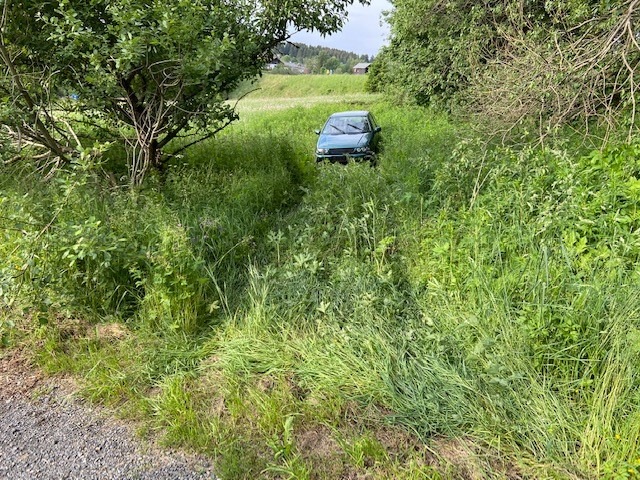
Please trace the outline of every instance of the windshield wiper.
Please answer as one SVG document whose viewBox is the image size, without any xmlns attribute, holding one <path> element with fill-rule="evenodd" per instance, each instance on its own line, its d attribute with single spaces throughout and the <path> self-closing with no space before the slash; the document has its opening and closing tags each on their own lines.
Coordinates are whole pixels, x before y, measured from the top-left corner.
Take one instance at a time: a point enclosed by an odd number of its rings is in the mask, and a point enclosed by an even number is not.
<svg viewBox="0 0 640 480">
<path fill-rule="evenodd" d="M 347 126 L 357 130 L 362 133 L 365 131 L 361 128 L 355 125 L 348 123 L 347 122 Z"/>
<path fill-rule="evenodd" d="M 336 126 L 335 125 L 331 125 L 329 126 L 339 131 L 340 133 L 345 134 L 345 132 Z"/>
</svg>

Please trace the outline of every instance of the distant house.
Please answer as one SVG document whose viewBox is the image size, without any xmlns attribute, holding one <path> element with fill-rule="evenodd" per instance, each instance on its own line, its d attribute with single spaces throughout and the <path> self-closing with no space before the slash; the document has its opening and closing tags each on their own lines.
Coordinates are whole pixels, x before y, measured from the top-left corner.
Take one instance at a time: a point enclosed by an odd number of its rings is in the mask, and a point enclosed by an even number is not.
<svg viewBox="0 0 640 480">
<path fill-rule="evenodd" d="M 276 68 L 277 66 L 282 64 L 283 63 L 279 58 L 275 57 L 273 59 L 268 62 L 265 66 L 265 69 L 270 70 L 272 70 Z"/>
<path fill-rule="evenodd" d="M 353 73 L 356 74 L 364 74 L 368 73 L 369 68 L 371 64 L 372 63 L 357 63 L 353 68 Z"/>
</svg>

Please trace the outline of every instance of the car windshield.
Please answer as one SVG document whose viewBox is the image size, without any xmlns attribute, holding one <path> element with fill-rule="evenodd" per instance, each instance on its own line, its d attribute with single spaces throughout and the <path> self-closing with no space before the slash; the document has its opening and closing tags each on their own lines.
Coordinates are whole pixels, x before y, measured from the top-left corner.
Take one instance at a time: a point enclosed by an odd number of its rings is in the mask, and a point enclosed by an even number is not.
<svg viewBox="0 0 640 480">
<path fill-rule="evenodd" d="M 370 131 L 370 125 L 366 116 L 355 116 L 351 117 L 347 116 L 338 116 L 334 117 L 330 117 L 321 133 L 331 135 L 352 134 L 356 134 L 368 132 Z"/>
</svg>

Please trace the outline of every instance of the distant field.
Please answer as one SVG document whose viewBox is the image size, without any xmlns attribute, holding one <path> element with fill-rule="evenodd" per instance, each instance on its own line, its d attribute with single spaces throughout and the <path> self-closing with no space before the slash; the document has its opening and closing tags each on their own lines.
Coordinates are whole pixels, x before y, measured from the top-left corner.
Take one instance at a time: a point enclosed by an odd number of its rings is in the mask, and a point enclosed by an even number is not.
<svg viewBox="0 0 640 480">
<path fill-rule="evenodd" d="M 311 106 L 323 103 L 347 103 L 355 105 L 367 105 L 381 98 L 376 94 L 366 93 L 365 88 L 366 76 L 358 75 L 280 75 L 266 74 L 254 83 L 246 82 L 232 95 L 231 104 L 239 99 L 237 108 L 241 115 L 249 113 L 270 110 L 281 110 L 299 106 Z"/>
<path fill-rule="evenodd" d="M 253 90 L 258 89 L 249 95 L 253 98 L 291 98 L 356 94 L 365 93 L 366 75 L 285 75 L 265 74 L 256 83 L 246 82 L 235 92 L 232 98 L 237 98 Z"/>
</svg>

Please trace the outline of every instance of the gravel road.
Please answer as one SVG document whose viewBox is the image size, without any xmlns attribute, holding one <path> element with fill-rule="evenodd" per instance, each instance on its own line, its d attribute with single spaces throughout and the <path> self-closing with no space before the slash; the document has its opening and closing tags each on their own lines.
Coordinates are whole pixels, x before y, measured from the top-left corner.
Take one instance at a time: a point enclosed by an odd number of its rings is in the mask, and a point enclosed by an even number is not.
<svg viewBox="0 0 640 480">
<path fill-rule="evenodd" d="M 160 449 L 151 443 L 135 438 L 131 426 L 110 416 L 106 410 L 90 407 L 74 398 L 64 386 L 64 380 L 47 379 L 15 358 L 2 357 L 0 361 L 0 479 L 23 480 L 101 479 L 162 480 L 200 480 L 216 478 L 207 459 Z"/>
</svg>

